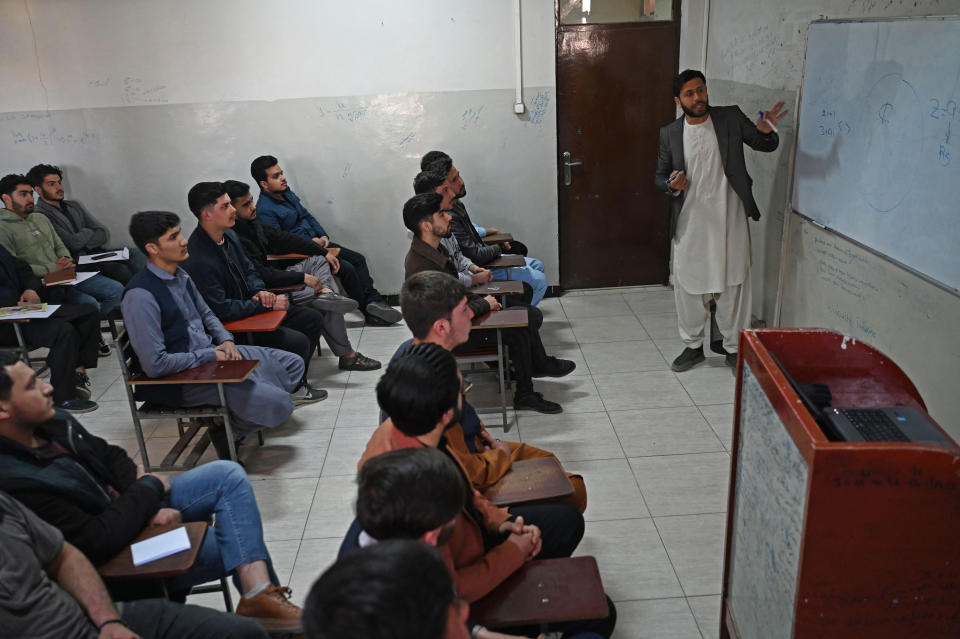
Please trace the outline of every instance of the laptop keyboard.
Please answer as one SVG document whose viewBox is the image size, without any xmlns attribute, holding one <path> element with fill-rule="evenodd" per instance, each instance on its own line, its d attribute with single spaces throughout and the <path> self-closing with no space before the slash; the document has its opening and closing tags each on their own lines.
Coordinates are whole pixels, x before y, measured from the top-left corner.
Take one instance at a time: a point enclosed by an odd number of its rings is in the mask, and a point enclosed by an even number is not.
<svg viewBox="0 0 960 639">
<path fill-rule="evenodd" d="M 840 408 L 836 411 L 849 420 L 866 441 L 910 441 L 904 433 L 889 417 L 883 410 L 871 409 L 848 409 Z"/>
</svg>

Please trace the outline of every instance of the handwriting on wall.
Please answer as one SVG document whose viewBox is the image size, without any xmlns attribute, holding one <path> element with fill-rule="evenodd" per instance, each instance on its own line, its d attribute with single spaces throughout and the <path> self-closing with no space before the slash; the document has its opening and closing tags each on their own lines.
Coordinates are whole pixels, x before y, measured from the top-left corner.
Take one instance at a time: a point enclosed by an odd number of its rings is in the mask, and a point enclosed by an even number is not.
<svg viewBox="0 0 960 639">
<path fill-rule="evenodd" d="M 460 116 L 461 122 L 461 129 L 464 130 L 476 126 L 480 123 L 480 117 L 486 105 L 480 105 L 477 107 L 471 107 L 464 110 Z"/>
<path fill-rule="evenodd" d="M 122 82 L 121 102 L 128 105 L 143 104 L 164 104 L 168 102 L 167 92 L 167 86 L 162 84 L 152 84 L 144 82 L 140 77 L 126 76 Z M 105 83 L 109 84 L 110 79 L 107 78 Z"/>
<path fill-rule="evenodd" d="M 529 124 L 536 126 L 540 126 L 543 122 L 545 116 L 548 110 L 550 102 L 550 94 L 546 91 L 538 91 L 531 104 L 530 109 L 530 117 Z"/>
<path fill-rule="evenodd" d="M 51 146 L 55 145 L 68 146 L 85 146 L 99 143 L 99 137 L 97 133 L 85 130 L 60 130 L 52 126 L 45 129 L 21 128 L 11 128 L 10 133 L 13 145 L 33 146 Z"/>
<path fill-rule="evenodd" d="M 325 109 L 319 104 L 316 109 L 322 119 L 330 114 L 335 121 L 357 122 L 362 120 L 367 116 L 368 107 L 364 106 L 351 106 L 341 102 L 337 102 L 335 106 Z"/>
<path fill-rule="evenodd" d="M 741 76 L 749 77 L 759 75 L 760 66 L 767 63 L 774 55 L 778 46 L 778 37 L 768 25 L 762 25 L 744 34 L 735 36 L 725 43 L 720 50 L 720 55 L 732 69 L 736 69 Z"/>
</svg>

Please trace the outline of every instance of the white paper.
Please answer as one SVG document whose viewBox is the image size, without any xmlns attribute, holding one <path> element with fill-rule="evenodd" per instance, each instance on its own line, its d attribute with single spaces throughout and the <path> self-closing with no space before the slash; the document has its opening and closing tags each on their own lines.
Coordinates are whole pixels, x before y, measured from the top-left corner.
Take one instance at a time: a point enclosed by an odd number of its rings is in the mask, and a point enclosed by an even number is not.
<svg viewBox="0 0 960 639">
<path fill-rule="evenodd" d="M 129 250 L 125 246 L 123 249 L 116 251 L 109 251 L 101 253 L 81 256 L 78 259 L 78 265 L 95 264 L 102 262 L 117 261 L 129 259 Z M 114 255 L 100 259 L 92 259 L 101 255 L 108 255 L 113 253 Z"/>
<path fill-rule="evenodd" d="M 186 528 L 182 526 L 170 531 L 131 545 L 132 560 L 134 566 L 139 566 L 149 562 L 157 560 L 191 548 Z"/>
<path fill-rule="evenodd" d="M 25 319 L 44 319 L 49 317 L 61 306 L 58 304 L 47 304 L 46 310 L 30 312 L 7 316 L 0 318 L 0 321 L 18 320 Z"/>
</svg>

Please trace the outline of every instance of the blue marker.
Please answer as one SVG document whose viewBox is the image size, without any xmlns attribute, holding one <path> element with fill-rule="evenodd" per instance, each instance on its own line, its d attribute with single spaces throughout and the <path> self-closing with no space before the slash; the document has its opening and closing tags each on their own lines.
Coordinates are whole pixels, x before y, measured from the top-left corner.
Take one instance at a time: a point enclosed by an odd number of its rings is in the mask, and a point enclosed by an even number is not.
<svg viewBox="0 0 960 639">
<path fill-rule="evenodd" d="M 767 123 L 771 128 L 773 132 L 778 133 L 779 133 L 778 129 L 777 128 L 771 121 L 767 119 L 764 112 L 763 111 L 759 111 L 759 115 L 760 115 L 762 120 L 766 121 Z"/>
</svg>

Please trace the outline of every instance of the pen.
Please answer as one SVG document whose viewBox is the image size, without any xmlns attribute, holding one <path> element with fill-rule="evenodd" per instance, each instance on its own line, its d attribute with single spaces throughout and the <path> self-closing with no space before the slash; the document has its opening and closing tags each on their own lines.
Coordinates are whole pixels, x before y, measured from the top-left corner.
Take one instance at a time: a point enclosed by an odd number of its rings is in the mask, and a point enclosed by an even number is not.
<svg viewBox="0 0 960 639">
<path fill-rule="evenodd" d="M 110 253 L 106 253 L 96 256 L 90 258 L 92 262 L 93 261 L 105 259 L 107 258 L 116 256 L 118 254 L 115 252 L 108 252 Z"/>
<path fill-rule="evenodd" d="M 767 123 L 771 128 L 773 132 L 778 133 L 779 133 L 778 129 L 777 128 L 771 121 L 767 119 L 764 112 L 763 111 L 759 111 L 759 115 L 760 115 L 762 120 L 766 121 Z"/>
<path fill-rule="evenodd" d="M 666 184 L 670 184 L 677 179 L 680 175 L 684 173 L 684 171 L 683 170 L 679 170 L 671 177 L 666 181 Z"/>
</svg>

